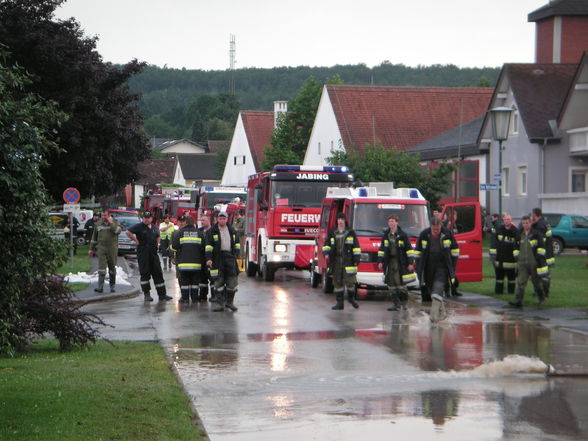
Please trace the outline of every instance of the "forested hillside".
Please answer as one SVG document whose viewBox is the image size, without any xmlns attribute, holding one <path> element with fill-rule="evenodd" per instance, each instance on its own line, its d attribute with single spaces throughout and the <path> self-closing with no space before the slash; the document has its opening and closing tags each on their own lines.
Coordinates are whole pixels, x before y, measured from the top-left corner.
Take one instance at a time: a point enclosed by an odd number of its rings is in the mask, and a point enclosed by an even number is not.
<svg viewBox="0 0 588 441">
<path fill-rule="evenodd" d="M 234 70 L 236 100 L 227 98 L 230 71 L 210 71 L 162 68 L 150 65 L 140 74 L 134 77 L 130 82 L 132 90 L 143 94 L 141 109 L 145 118 L 145 129 L 149 137 L 190 138 L 200 142 L 209 139 L 229 139 L 232 131 L 227 128 L 233 126 L 239 109 L 258 110 L 273 110 L 273 100 L 291 100 L 305 81 L 312 76 L 322 83 L 328 78 L 338 75 L 345 84 L 393 86 L 494 86 L 501 68 L 459 68 L 453 65 L 440 65 L 412 67 L 384 63 L 372 68 L 362 65 L 340 65 L 329 67 L 278 67 L 270 69 L 251 68 Z M 204 112 L 205 103 L 215 101 L 215 113 Z M 204 99 L 204 95 L 214 95 Z"/>
</svg>

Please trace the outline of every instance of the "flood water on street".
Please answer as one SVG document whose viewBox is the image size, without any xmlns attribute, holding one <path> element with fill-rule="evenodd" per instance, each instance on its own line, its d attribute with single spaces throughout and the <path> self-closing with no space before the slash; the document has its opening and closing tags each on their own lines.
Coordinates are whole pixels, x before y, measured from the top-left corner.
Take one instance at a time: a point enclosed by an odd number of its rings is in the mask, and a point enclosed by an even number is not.
<svg viewBox="0 0 588 441">
<path fill-rule="evenodd" d="M 347 304 L 344 311 L 332 311 L 333 296 L 312 288 L 301 272 L 278 272 L 274 284 L 241 276 L 236 301 L 239 312 L 214 313 L 208 304 L 180 305 L 175 302 L 164 305 L 143 305 L 139 298 L 118 303 L 128 309 L 129 316 L 149 317 L 158 338 L 169 353 L 192 400 L 211 440 L 388 440 L 399 436 L 416 440 L 588 440 L 588 379 L 559 377 L 547 378 L 544 373 L 549 363 L 559 372 L 582 372 L 588 369 L 587 338 L 579 334 L 546 328 L 486 310 L 450 305 L 448 319 L 438 324 L 431 324 L 426 308 L 414 297 L 407 312 L 387 312 L 388 301 L 362 301 L 357 311 Z M 103 305 L 94 308 L 108 322 L 116 317 Z M 180 296 L 172 277 L 168 277 L 168 289 L 176 299 Z"/>
</svg>

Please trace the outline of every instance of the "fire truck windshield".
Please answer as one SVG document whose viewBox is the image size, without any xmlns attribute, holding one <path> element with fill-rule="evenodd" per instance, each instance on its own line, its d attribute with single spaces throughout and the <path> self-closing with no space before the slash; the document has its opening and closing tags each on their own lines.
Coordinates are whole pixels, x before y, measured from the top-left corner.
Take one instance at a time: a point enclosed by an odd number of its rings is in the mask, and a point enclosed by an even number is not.
<svg viewBox="0 0 588 441">
<path fill-rule="evenodd" d="M 222 203 L 226 204 L 231 202 L 238 197 L 241 201 L 245 201 L 245 193 L 234 193 L 212 192 L 208 192 L 207 195 L 206 207 L 202 207 L 208 209 L 213 209 L 216 204 Z"/>
<path fill-rule="evenodd" d="M 293 207 L 320 207 L 323 200 L 329 187 L 341 187 L 347 185 L 346 183 L 325 181 L 318 182 L 308 181 L 301 182 L 297 181 L 272 181 L 272 203 L 274 207 L 284 206 Z"/>
<path fill-rule="evenodd" d="M 353 228 L 358 236 L 380 236 L 388 226 L 387 217 L 393 214 L 397 215 L 399 219 L 399 225 L 409 237 L 418 237 L 421 231 L 429 225 L 429 221 L 428 210 L 426 205 L 388 203 L 359 203 L 355 205 L 353 216 Z"/>
</svg>

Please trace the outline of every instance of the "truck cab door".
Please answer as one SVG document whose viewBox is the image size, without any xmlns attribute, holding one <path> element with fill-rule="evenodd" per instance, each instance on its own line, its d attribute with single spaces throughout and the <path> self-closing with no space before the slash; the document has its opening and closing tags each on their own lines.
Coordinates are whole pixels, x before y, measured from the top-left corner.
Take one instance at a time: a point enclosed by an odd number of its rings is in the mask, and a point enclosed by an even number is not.
<svg viewBox="0 0 588 441">
<path fill-rule="evenodd" d="M 462 203 L 451 203 L 444 206 L 441 216 L 444 225 L 453 232 L 460 249 L 460 253 L 456 270 L 457 279 L 461 282 L 476 282 L 482 280 L 482 236 L 481 213 L 480 203 L 474 202 L 464 202 Z"/>
<path fill-rule="evenodd" d="M 344 201 L 343 199 L 339 200 L 332 200 L 327 204 L 323 204 L 321 212 L 321 216 L 319 230 L 316 241 L 316 250 L 319 268 L 327 268 L 326 260 L 322 253 L 322 249 L 326 242 L 329 232 L 336 224 L 336 216 L 339 212 L 343 211 Z"/>
</svg>

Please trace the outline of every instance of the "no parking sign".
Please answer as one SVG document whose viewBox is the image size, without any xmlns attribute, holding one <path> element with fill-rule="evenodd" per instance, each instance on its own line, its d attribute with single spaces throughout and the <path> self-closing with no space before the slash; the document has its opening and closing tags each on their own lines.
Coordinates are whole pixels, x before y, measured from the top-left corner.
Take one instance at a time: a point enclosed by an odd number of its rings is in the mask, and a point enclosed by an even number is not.
<svg viewBox="0 0 588 441">
<path fill-rule="evenodd" d="M 80 198 L 80 192 L 75 188 L 71 187 L 66 189 L 63 193 L 63 198 L 65 203 L 68 204 L 76 204 L 79 202 Z"/>
</svg>

